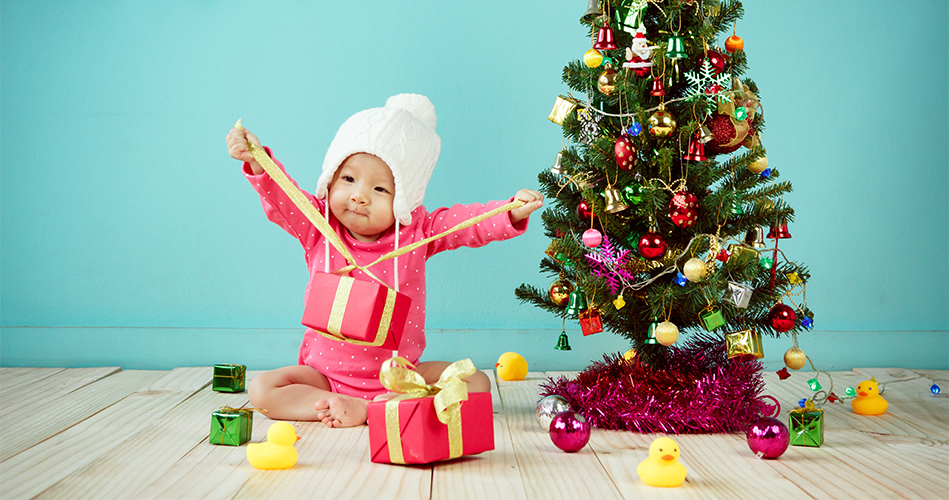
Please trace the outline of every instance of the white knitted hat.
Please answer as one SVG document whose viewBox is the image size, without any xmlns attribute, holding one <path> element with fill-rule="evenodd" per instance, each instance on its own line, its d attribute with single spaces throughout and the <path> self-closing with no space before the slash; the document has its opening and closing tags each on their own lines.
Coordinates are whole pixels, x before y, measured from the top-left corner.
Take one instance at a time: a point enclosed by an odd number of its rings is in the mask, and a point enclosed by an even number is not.
<svg viewBox="0 0 949 500">
<path fill-rule="evenodd" d="M 382 159 L 391 169 L 395 183 L 395 194 L 393 204 L 394 217 L 402 225 L 409 225 L 412 221 L 411 212 L 422 204 L 426 188 L 440 153 L 440 138 L 435 132 L 437 120 L 434 107 L 427 97 L 416 94 L 400 94 L 388 98 L 383 108 L 373 108 L 358 112 L 345 121 L 339 129 L 326 154 L 316 192 L 317 198 L 324 199 L 328 193 L 327 188 L 339 166 L 350 156 L 357 153 L 370 153 Z"/>
</svg>

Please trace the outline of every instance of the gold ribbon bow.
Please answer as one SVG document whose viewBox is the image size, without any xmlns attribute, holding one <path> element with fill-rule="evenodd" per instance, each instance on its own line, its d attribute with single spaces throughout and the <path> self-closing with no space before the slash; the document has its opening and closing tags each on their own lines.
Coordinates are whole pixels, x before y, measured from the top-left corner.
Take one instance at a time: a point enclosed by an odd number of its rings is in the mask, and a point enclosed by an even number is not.
<svg viewBox="0 0 949 500">
<path fill-rule="evenodd" d="M 383 363 L 380 373 L 380 382 L 388 390 L 402 394 L 386 402 L 385 409 L 385 425 L 390 459 L 391 463 L 405 463 L 402 447 L 399 424 L 399 401 L 434 396 L 434 405 L 437 418 L 448 427 L 449 445 L 449 459 L 456 458 L 462 455 L 463 448 L 461 415 L 460 410 L 461 402 L 468 399 L 467 384 L 463 379 L 474 374 L 476 370 L 470 359 L 459 360 L 448 366 L 435 384 L 428 385 L 420 374 L 414 370 L 414 365 L 403 357 L 393 357 Z"/>
</svg>

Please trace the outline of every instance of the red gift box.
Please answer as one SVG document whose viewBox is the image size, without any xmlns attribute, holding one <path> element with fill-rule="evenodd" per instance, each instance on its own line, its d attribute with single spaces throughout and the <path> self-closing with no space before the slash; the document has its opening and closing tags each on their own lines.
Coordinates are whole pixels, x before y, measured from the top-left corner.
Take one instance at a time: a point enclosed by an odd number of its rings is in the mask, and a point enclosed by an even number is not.
<svg viewBox="0 0 949 500">
<path fill-rule="evenodd" d="M 581 330 L 584 336 L 595 334 L 603 331 L 601 316 L 598 309 L 594 308 L 579 312 Z"/>
<path fill-rule="evenodd" d="M 310 282 L 302 323 L 329 338 L 359 345 L 398 349 L 411 303 L 411 298 L 379 283 L 326 273 L 315 273 Z"/>
<path fill-rule="evenodd" d="M 449 425 L 444 424 L 437 417 L 433 397 L 427 397 L 388 402 L 382 401 L 368 403 L 368 420 L 371 461 L 377 463 L 422 464 L 451 459 L 458 456 L 475 454 L 494 449 L 494 429 L 491 393 L 469 393 L 467 400 L 460 404 L 460 436 L 456 438 L 460 443 L 451 443 Z M 386 404 L 398 405 L 398 426 L 387 427 Z M 400 440 L 395 446 L 389 447 L 388 430 Z M 460 454 L 452 457 L 453 444 Z"/>
</svg>

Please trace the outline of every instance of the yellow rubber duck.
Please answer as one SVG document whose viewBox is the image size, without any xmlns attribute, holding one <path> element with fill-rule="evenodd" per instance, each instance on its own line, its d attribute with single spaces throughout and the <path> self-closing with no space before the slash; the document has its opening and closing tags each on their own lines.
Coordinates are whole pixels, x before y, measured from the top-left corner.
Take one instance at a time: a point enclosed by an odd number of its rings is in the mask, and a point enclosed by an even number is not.
<svg viewBox="0 0 949 500">
<path fill-rule="evenodd" d="M 888 402 L 880 395 L 878 384 L 874 377 L 872 379 L 861 382 L 856 389 L 857 394 L 855 399 L 851 402 L 854 413 L 862 415 L 882 415 L 888 408 Z"/>
<path fill-rule="evenodd" d="M 259 443 L 248 443 L 247 448 L 247 457 L 250 464 L 257 469 L 284 469 L 292 467 L 296 463 L 298 456 L 294 444 L 299 438 L 296 434 L 293 426 L 286 422 L 276 422 L 268 429 L 266 441 Z"/>
<path fill-rule="evenodd" d="M 518 354 L 513 352 L 506 352 L 500 356 L 495 366 L 496 368 L 498 377 L 506 381 L 510 381 L 523 380 L 526 376 L 528 372 L 528 364 L 525 358 Z"/>
<path fill-rule="evenodd" d="M 637 466 L 637 473 L 642 481 L 647 485 L 659 487 L 678 487 L 685 481 L 687 471 L 686 467 L 678 462 L 680 454 L 679 447 L 675 441 L 667 437 L 659 437 L 652 442 L 649 449 L 649 456 Z"/>
</svg>

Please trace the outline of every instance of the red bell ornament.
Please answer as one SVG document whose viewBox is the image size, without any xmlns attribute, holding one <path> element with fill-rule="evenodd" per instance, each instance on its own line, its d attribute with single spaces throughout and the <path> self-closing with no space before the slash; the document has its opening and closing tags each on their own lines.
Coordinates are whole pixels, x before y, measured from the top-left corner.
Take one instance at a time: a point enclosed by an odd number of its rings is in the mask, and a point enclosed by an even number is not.
<svg viewBox="0 0 949 500">
<path fill-rule="evenodd" d="M 637 160 L 636 155 L 636 151 L 629 137 L 625 134 L 618 137 L 614 145 L 614 153 L 617 166 L 624 171 L 628 171 L 634 168 Z"/>
<path fill-rule="evenodd" d="M 774 239 L 786 239 L 791 238 L 787 225 L 785 221 L 781 221 L 779 225 L 771 227 L 768 234 L 767 233 L 767 238 Z"/>
<path fill-rule="evenodd" d="M 607 23 L 598 30 L 597 41 L 592 48 L 599 50 L 615 50 L 617 47 L 614 41 L 613 31 Z"/>
<path fill-rule="evenodd" d="M 666 95 L 662 82 L 661 78 L 658 77 L 653 80 L 652 85 L 649 95 L 658 97 Z"/>
<path fill-rule="evenodd" d="M 693 226 L 697 221 L 699 213 L 699 209 L 698 200 L 696 196 L 685 190 L 682 190 L 675 193 L 670 201 L 668 209 L 673 223 L 680 227 L 687 228 Z"/>
<path fill-rule="evenodd" d="M 664 238 L 659 234 L 651 231 L 642 236 L 639 241 L 638 248 L 639 253 L 645 258 L 651 260 L 655 260 L 663 256 L 668 248 L 668 245 Z"/>
<path fill-rule="evenodd" d="M 779 332 L 786 332 L 790 330 L 795 326 L 796 316 L 794 310 L 789 306 L 782 303 L 778 303 L 769 310 L 768 319 L 769 323 L 773 329 Z"/>
<path fill-rule="evenodd" d="M 704 150 L 704 144 L 695 136 L 690 142 L 688 152 L 683 158 L 684 160 L 697 162 L 706 161 L 707 159 Z"/>
</svg>

